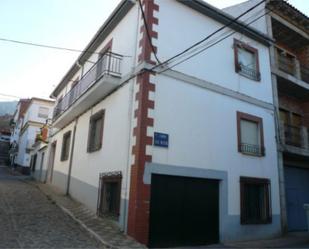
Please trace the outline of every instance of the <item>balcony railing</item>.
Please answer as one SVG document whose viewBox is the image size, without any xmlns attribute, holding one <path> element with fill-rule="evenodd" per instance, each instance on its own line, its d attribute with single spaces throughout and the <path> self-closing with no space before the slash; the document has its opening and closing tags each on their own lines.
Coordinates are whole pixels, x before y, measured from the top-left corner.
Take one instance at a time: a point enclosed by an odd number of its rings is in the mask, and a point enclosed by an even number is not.
<svg viewBox="0 0 309 249">
<path fill-rule="evenodd" d="M 95 84 L 102 78 L 106 75 L 109 75 L 117 77 L 121 77 L 121 66 L 122 56 L 118 54 L 110 52 L 107 52 L 90 68 L 74 86 L 56 105 L 54 111 L 53 120 L 55 120 L 65 111 L 91 87 Z"/>
<path fill-rule="evenodd" d="M 301 127 L 289 125 L 284 125 L 285 143 L 289 145 L 292 145 L 298 147 L 303 147 L 302 140 L 302 132 Z"/>
<path fill-rule="evenodd" d="M 279 70 L 280 70 L 297 78 L 307 83 L 309 83 L 309 68 L 308 68 L 300 63 L 295 57 L 287 56 L 278 52 L 277 55 L 277 61 Z"/>
<path fill-rule="evenodd" d="M 265 151 L 263 147 L 259 145 L 248 144 L 246 143 L 241 143 L 240 148 L 243 153 L 257 156 L 261 156 L 264 155 Z"/>
</svg>

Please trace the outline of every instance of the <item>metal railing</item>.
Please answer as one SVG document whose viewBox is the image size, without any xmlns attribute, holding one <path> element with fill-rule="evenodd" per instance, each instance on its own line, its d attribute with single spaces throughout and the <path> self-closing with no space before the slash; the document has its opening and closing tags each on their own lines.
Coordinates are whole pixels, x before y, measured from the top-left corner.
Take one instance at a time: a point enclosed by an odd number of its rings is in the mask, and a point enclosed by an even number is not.
<svg viewBox="0 0 309 249">
<path fill-rule="evenodd" d="M 309 68 L 307 68 L 302 65 L 300 65 L 300 69 L 301 79 L 306 82 L 309 83 Z"/>
<path fill-rule="evenodd" d="M 261 147 L 263 146 L 250 144 L 245 143 L 241 143 L 240 148 L 241 152 L 248 154 L 260 156 L 264 155 L 264 148 Z"/>
<path fill-rule="evenodd" d="M 303 147 L 302 136 L 302 131 L 301 127 L 297 126 L 294 126 L 285 124 L 284 126 L 285 142 L 286 144 L 291 145 L 298 147 Z"/>
<path fill-rule="evenodd" d="M 296 76 L 296 65 L 294 60 L 293 59 L 283 55 L 278 55 L 278 65 L 279 69 L 289 74 Z"/>
<path fill-rule="evenodd" d="M 295 58 L 286 56 L 282 54 L 278 53 L 278 57 L 277 55 L 278 61 L 278 68 L 282 71 L 291 75 L 305 82 L 309 83 L 309 68 L 308 68 L 302 64 Z"/>
<path fill-rule="evenodd" d="M 240 73 L 254 80 L 260 80 L 260 73 L 255 69 L 257 68 L 253 68 L 243 65 L 244 64 L 239 64 L 239 73 Z"/>
<path fill-rule="evenodd" d="M 117 77 L 121 77 L 121 67 L 122 55 L 110 52 L 107 52 L 90 68 L 74 86 L 62 99 L 58 101 L 54 110 L 53 120 L 55 120 L 65 111 L 92 86 L 99 80 L 106 75 L 111 75 Z"/>
</svg>

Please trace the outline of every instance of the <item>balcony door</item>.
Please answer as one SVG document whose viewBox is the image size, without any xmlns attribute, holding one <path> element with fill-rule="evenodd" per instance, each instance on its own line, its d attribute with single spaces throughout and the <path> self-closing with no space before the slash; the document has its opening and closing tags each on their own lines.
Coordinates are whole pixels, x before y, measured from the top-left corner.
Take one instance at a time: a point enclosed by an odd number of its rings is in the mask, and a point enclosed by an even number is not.
<svg viewBox="0 0 309 249">
<path fill-rule="evenodd" d="M 280 110 L 280 118 L 284 125 L 285 136 L 285 140 L 286 144 L 289 144 L 295 146 L 300 147 L 302 143 L 301 138 L 302 140 L 301 132 L 302 120 L 302 116 L 298 114 L 281 109 Z"/>
</svg>

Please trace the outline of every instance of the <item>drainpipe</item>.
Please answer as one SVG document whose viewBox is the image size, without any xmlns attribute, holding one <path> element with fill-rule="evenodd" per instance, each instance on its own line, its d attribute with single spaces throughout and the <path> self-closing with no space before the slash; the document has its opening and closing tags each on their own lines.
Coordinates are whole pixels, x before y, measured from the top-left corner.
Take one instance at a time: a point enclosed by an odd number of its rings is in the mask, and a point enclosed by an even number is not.
<svg viewBox="0 0 309 249">
<path fill-rule="evenodd" d="M 123 221 L 124 231 L 127 232 L 128 218 L 128 212 L 129 192 L 130 190 L 129 181 L 131 166 L 131 151 L 132 151 L 131 147 L 133 132 L 131 135 L 132 129 L 132 117 L 134 110 L 134 81 L 133 79 L 132 88 L 130 93 L 130 97 L 129 116 L 129 129 L 128 150 L 127 162 L 126 173 L 126 190 L 124 200 L 124 208 Z M 140 23 L 139 21 L 141 17 L 140 8 L 138 8 L 137 22 L 136 29 L 136 43 L 133 60 L 133 67 L 132 74 L 134 71 L 134 66 L 136 69 L 137 54 L 138 50 L 139 38 L 139 31 Z"/>
<path fill-rule="evenodd" d="M 70 154 L 69 166 L 68 175 L 67 186 L 66 191 L 66 195 L 69 195 L 70 186 L 71 176 L 72 167 L 73 157 L 74 150 L 75 140 L 76 129 L 78 121 L 78 117 L 77 119 L 76 117 L 73 131 L 72 144 Z"/>
</svg>

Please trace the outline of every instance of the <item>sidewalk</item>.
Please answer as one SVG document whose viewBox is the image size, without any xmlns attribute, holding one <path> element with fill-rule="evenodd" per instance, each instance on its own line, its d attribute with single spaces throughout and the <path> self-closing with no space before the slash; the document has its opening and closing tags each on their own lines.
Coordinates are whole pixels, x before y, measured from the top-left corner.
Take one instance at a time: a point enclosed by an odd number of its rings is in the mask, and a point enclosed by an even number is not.
<svg viewBox="0 0 309 249">
<path fill-rule="evenodd" d="M 267 240 L 263 240 L 251 241 L 244 242 L 226 243 L 225 246 L 233 248 L 309 248 L 309 233 L 307 232 L 296 232 L 294 233 L 290 233 L 283 237 L 276 238 Z"/>
<path fill-rule="evenodd" d="M 97 217 L 96 214 L 91 211 L 81 204 L 60 192 L 57 189 L 50 185 L 27 180 L 27 182 L 34 185 L 40 189 L 43 193 L 57 205 L 66 213 L 73 219 L 77 222 L 94 237 L 104 245 L 108 248 L 116 249 L 133 248 L 147 248 L 140 244 L 120 231 L 118 227 L 109 220 Z"/>
</svg>

